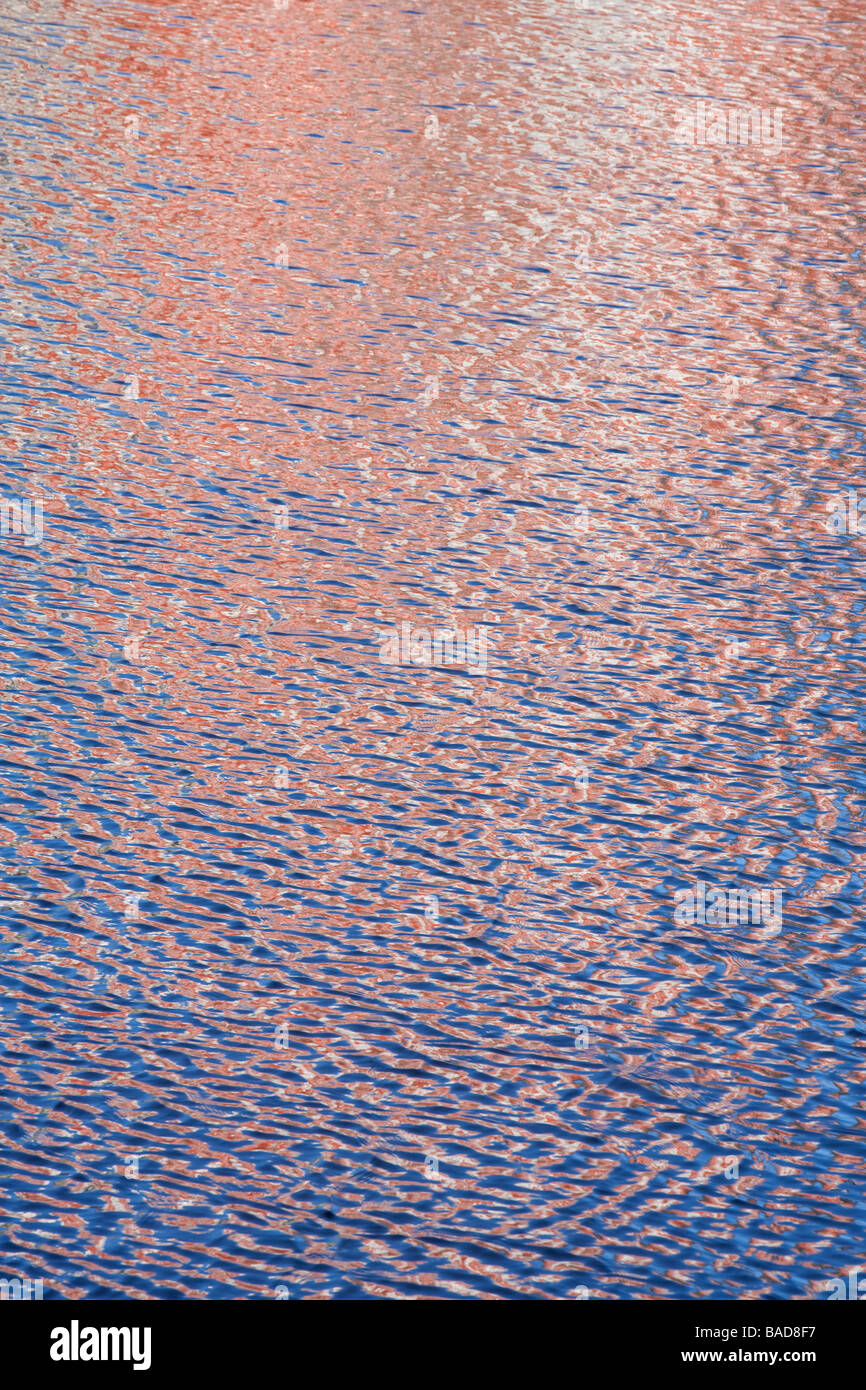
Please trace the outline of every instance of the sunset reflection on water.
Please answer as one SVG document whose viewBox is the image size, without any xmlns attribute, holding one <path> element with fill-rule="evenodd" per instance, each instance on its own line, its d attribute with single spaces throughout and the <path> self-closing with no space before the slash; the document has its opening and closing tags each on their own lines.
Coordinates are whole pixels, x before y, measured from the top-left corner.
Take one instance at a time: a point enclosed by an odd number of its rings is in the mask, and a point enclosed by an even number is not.
<svg viewBox="0 0 866 1390">
<path fill-rule="evenodd" d="M 863 499 L 862 136 L 858 100 L 864 41 L 855 6 L 687 4 L 438 3 L 407 10 L 358 3 L 37 4 L 6 7 L 3 124 L 3 498 L 43 500 L 43 537 L 3 526 L 2 1009 L 2 1272 L 44 1278 L 47 1298 L 825 1298 L 826 1282 L 863 1263 L 863 788 Z M 699 105 L 782 113 L 780 145 L 672 142 Z M 485 669 L 381 657 L 387 634 L 407 625 L 421 652 L 426 634 L 485 632 Z M 783 922 L 708 916 L 711 888 L 782 892 Z"/>
</svg>

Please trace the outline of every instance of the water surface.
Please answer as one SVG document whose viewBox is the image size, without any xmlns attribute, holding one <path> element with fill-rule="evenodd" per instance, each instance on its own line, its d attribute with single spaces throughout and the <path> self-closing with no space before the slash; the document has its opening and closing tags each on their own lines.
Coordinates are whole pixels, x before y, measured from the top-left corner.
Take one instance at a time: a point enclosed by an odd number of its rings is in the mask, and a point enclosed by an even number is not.
<svg viewBox="0 0 866 1390">
<path fill-rule="evenodd" d="M 864 496 L 863 133 L 858 100 L 866 43 L 857 5 L 508 1 L 389 3 L 6 3 L 0 21 L 2 497 L 44 503 L 43 534 L 2 536 L 2 794 L 0 1273 L 40 1278 L 52 1298 L 826 1298 L 826 1282 L 866 1263 L 863 1226 L 864 534 L 827 528 L 834 497 Z M 385 663 L 382 635 L 402 626 L 487 630 L 486 670 Z M 698 883 L 782 893 L 783 922 L 676 920 L 674 903 Z M 678 145 L 672 135 L 700 108 L 781 111 L 780 141 Z"/>
</svg>

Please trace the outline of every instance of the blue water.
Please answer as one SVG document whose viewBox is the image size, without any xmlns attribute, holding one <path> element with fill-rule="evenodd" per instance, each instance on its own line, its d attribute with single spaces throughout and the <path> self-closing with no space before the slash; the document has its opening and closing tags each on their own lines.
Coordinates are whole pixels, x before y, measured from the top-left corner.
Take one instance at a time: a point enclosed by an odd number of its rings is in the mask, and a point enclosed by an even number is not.
<svg viewBox="0 0 866 1390">
<path fill-rule="evenodd" d="M 863 1211 L 864 977 L 864 558 L 862 131 L 857 102 L 864 41 L 854 8 L 634 3 L 367 4 L 49 4 L 0 15 L 2 498 L 0 1045 L 0 1277 L 43 1278 L 46 1299 L 352 1298 L 823 1299 L 829 1281 L 866 1264 Z M 778 143 L 674 144 L 699 108 L 783 112 Z M 383 644 L 403 628 L 485 633 L 485 657 L 468 666 L 383 659 Z"/>
</svg>

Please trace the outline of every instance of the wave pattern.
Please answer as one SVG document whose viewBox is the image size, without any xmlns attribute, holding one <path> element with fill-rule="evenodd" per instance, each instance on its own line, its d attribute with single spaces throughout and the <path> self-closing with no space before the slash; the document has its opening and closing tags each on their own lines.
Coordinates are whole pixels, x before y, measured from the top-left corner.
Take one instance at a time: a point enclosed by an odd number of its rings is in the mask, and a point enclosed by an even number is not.
<svg viewBox="0 0 866 1390">
<path fill-rule="evenodd" d="M 863 1228 L 864 532 L 863 142 L 857 97 L 864 42 L 853 4 L 741 6 L 597 0 L 597 8 L 539 0 L 392 6 L 223 0 L 187 6 L 6 1 L 0 23 L 5 96 L 0 136 L 6 226 L 0 249 L 3 499 L 2 816 L 1 1273 L 43 1278 L 50 1298 L 811 1298 L 866 1257 Z M 709 110 L 782 112 L 763 144 L 699 139 Z M 700 885 L 781 894 L 782 918 L 697 908 Z M 403 658 L 443 630 L 486 635 L 483 657 L 453 665 Z"/>
</svg>

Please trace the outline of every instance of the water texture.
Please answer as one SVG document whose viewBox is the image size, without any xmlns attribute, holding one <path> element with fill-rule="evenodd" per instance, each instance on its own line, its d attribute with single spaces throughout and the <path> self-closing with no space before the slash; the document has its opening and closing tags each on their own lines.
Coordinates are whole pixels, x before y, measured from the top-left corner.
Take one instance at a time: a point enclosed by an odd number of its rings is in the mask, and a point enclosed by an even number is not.
<svg viewBox="0 0 866 1390">
<path fill-rule="evenodd" d="M 408 7 L 357 0 L 188 0 L 187 5 L 4 0 L 0 22 L 2 602 L 0 1276 L 44 1279 L 46 1298 L 816 1299 L 866 1257 L 864 1233 L 864 589 L 866 549 L 864 418 L 862 11 L 853 3 L 433 0 Z M 461 634 L 452 664 L 436 630 Z"/>
</svg>

